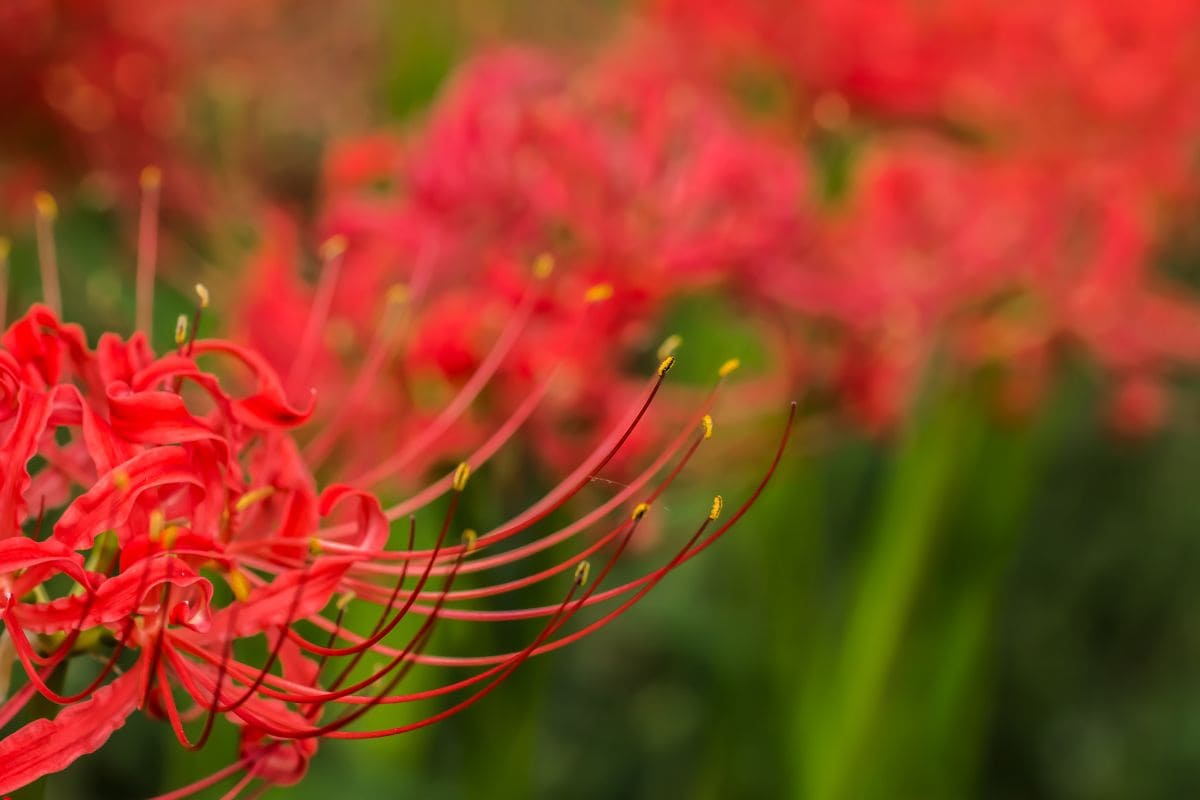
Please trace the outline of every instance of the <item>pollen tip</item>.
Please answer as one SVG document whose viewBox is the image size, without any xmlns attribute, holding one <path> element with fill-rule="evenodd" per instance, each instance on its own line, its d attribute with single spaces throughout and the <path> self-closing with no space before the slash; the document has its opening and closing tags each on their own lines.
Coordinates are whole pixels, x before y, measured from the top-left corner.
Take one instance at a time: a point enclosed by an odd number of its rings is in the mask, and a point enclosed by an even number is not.
<svg viewBox="0 0 1200 800">
<path fill-rule="evenodd" d="M 128 490 L 130 483 L 130 479 L 127 472 L 119 469 L 113 473 L 113 482 L 117 489 L 123 492 Z"/>
<path fill-rule="evenodd" d="M 467 462 L 461 462 L 456 468 L 453 475 L 452 486 L 456 492 L 463 492 L 471 473 L 471 468 Z"/>
<path fill-rule="evenodd" d="M 245 574 L 235 567 L 230 570 L 227 581 L 233 593 L 238 600 L 243 602 L 247 600 L 251 592 L 251 586 Z"/>
<path fill-rule="evenodd" d="M 139 180 L 141 188 L 145 190 L 156 189 L 160 187 L 162 180 L 162 171 L 157 165 L 147 165 L 141 171 Z"/>
<path fill-rule="evenodd" d="M 657 375 L 661 377 L 666 375 L 671 369 L 677 359 L 672 355 L 667 355 L 661 362 L 657 370 Z"/>
<path fill-rule="evenodd" d="M 0 237 L 0 260 L 8 259 L 11 249 L 11 243 L 9 239 L 5 237 Z"/>
<path fill-rule="evenodd" d="M 631 519 L 634 521 L 639 521 L 644 517 L 650 508 L 649 504 L 644 502 L 639 504 L 632 510 Z"/>
<path fill-rule="evenodd" d="M 356 594 L 352 591 L 346 591 L 339 596 L 335 604 L 338 610 L 343 610 L 348 607 L 350 603 L 356 599 Z"/>
<path fill-rule="evenodd" d="M 552 254 L 546 253 L 542 253 L 534 260 L 533 267 L 533 273 L 536 279 L 541 280 L 545 280 L 553 273 L 555 266 L 555 260 Z"/>
<path fill-rule="evenodd" d="M 574 578 L 575 583 L 580 586 L 586 585 L 589 579 L 591 566 L 589 561 L 585 560 L 579 563 L 575 569 Z"/>
<path fill-rule="evenodd" d="M 48 220 L 52 220 L 56 218 L 58 213 L 58 206 L 53 196 L 49 193 L 45 191 L 38 191 L 34 197 L 34 203 L 36 211 L 40 217 Z"/>
<path fill-rule="evenodd" d="M 465 549 L 466 554 L 470 554 L 475 551 L 478 538 L 477 532 L 473 529 L 467 529 L 463 531 L 462 538 L 462 543 Z"/>
<path fill-rule="evenodd" d="M 714 425 L 711 415 L 705 414 L 702 419 L 701 423 L 704 433 L 704 439 L 708 439 L 712 438 Z"/>
<path fill-rule="evenodd" d="M 188 322 L 187 314 L 180 314 L 177 319 L 174 334 L 174 340 L 177 346 L 181 346 L 185 344 L 187 340 Z"/>
<path fill-rule="evenodd" d="M 340 234 L 336 234 L 323 241 L 319 248 L 319 255 L 322 260 L 328 261 L 340 256 L 346 251 L 348 244 L 347 236 Z"/>
<path fill-rule="evenodd" d="M 585 293 L 585 301 L 588 303 L 597 303 L 605 301 L 611 298 L 614 293 L 614 289 L 611 283 L 600 283 L 592 286 L 587 289 Z"/>
<path fill-rule="evenodd" d="M 149 531 L 149 537 L 151 541 L 159 542 L 160 538 L 166 523 L 164 513 L 159 509 L 155 509 L 150 512 L 148 521 Z"/>
<path fill-rule="evenodd" d="M 207 309 L 210 303 L 210 294 L 206 286 L 202 283 L 195 283 L 194 290 L 198 298 L 199 304 L 201 309 Z"/>
<path fill-rule="evenodd" d="M 270 485 L 265 485 L 251 490 L 241 495 L 235 503 L 234 506 L 235 511 L 240 512 L 244 511 L 252 505 L 261 501 L 275 493 L 275 487 Z"/>
<path fill-rule="evenodd" d="M 726 377 L 738 369 L 741 365 L 740 359 L 736 358 L 730 358 L 721 365 L 718 370 L 718 375 L 722 378 Z"/>
<path fill-rule="evenodd" d="M 386 298 L 387 303 L 392 306 L 398 306 L 408 302 L 410 295 L 409 287 L 404 284 L 398 283 L 390 286 L 387 291 Z"/>
<path fill-rule="evenodd" d="M 311 536 L 308 541 L 308 548 L 310 555 L 316 556 L 321 555 L 324 551 L 324 546 L 321 540 L 315 536 Z"/>
<path fill-rule="evenodd" d="M 683 338 L 678 334 L 671 334 L 662 342 L 657 350 L 657 357 L 661 360 L 673 355 L 683 342 Z"/>
<path fill-rule="evenodd" d="M 709 514 L 709 519 L 715 521 L 720 517 L 723 507 L 723 497 L 719 495 L 714 496 Z"/>
</svg>

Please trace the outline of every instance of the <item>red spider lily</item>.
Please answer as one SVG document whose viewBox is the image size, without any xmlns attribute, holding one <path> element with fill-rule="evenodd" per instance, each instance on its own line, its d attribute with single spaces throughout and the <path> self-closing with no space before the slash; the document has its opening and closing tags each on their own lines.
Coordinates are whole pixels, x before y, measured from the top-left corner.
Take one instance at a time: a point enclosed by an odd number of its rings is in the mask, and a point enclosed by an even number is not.
<svg viewBox="0 0 1200 800">
<path fill-rule="evenodd" d="M 684 293 L 717 286 L 742 269 L 768 269 L 805 234 L 803 163 L 770 137 L 750 135 L 738 128 L 715 94 L 618 52 L 580 76 L 538 53 L 509 50 L 482 56 L 463 68 L 433 110 L 427 125 L 410 140 L 376 135 L 339 144 L 328 158 L 322 234 L 345 244 L 311 288 L 299 279 L 294 231 L 278 222 L 253 271 L 240 316 L 245 334 L 285 374 L 298 363 L 316 386 L 344 383 L 347 358 L 367 364 L 380 355 L 375 391 L 355 398 L 354 414 L 373 420 L 370 436 L 346 440 L 341 463 L 370 462 L 437 416 L 441 399 L 489 372 L 491 417 L 457 419 L 445 444 L 477 436 L 521 405 L 539 375 L 552 363 L 561 380 L 546 401 L 557 412 L 533 421 L 539 456 L 562 468 L 576 460 L 594 433 L 615 424 L 637 391 L 624 366 L 659 343 L 651 321 Z M 385 323 L 384 297 L 397 282 L 406 286 L 406 306 Z M 547 250 L 555 255 L 554 278 L 546 280 L 525 267 Z M 309 298 L 331 324 L 317 326 L 296 311 L 295 299 Z M 589 291 L 610 301 L 591 305 L 586 326 L 579 325 L 579 298 Z M 397 405 L 406 409 L 411 430 L 389 422 Z M 328 453 L 331 435 L 311 444 L 310 454 Z M 643 451 L 652 444 L 638 433 L 627 453 Z M 287 344 L 298 339 L 305 344 L 301 360 Z M 375 349 L 386 325 L 386 354 Z M 328 333 L 323 342 L 304 334 L 319 329 Z"/>
<path fill-rule="evenodd" d="M 1007 400 L 1028 406 L 1059 342 L 1081 342 L 1115 375 L 1117 427 L 1144 430 L 1165 411 L 1165 393 L 1150 390 L 1175 363 L 1196 364 L 1200 321 L 1194 301 L 1155 277 L 1151 267 L 1164 240 L 1195 206 L 1195 143 L 1200 140 L 1200 91 L 1190 77 L 1200 66 L 1200 6 L 1180 0 L 1146 3 L 1111 0 L 1068 2 L 860 2 L 856 0 L 709 2 L 705 0 L 664 0 L 653 7 L 677 36 L 678 54 L 722 79 L 734 72 L 729 64 L 756 65 L 781 78 L 805 135 L 854 141 L 856 156 L 842 207 L 817 222 L 819 246 L 791 258 L 787 268 L 759 272 L 750 282 L 767 302 L 792 308 L 794 329 L 820 319 L 817 347 L 834 353 L 807 356 L 815 380 L 823 370 L 861 420 L 884 428 L 900 415 L 931 352 L 947 344 L 970 363 L 1000 359 L 1016 376 Z"/>
<path fill-rule="evenodd" d="M 711 393 L 672 441 L 622 490 L 559 530 L 525 537 L 578 494 L 625 446 L 644 418 L 674 360 L 667 357 L 623 418 L 562 481 L 517 516 L 484 533 L 451 540 L 455 511 L 472 470 L 484 466 L 546 392 L 535 395 L 450 474 L 386 510 L 375 497 L 342 484 L 318 487 L 290 431 L 307 423 L 317 406 L 289 404 L 283 382 L 258 353 L 229 341 L 195 338 L 208 291 L 199 286 L 196 319 L 180 318 L 173 351 L 157 356 L 142 331 L 126 339 L 106 332 L 93 350 L 79 327 L 64 323 L 47 307 L 35 306 L 8 329 L 0 343 L 0 605 L 5 631 L 2 643 L 21 665 L 26 680 L 0 707 L 0 724 L 11 723 L 36 694 L 65 707 L 55 718 L 33 720 L 0 741 L 0 793 L 26 785 L 95 750 L 138 708 L 166 721 L 184 748 L 202 748 L 220 715 L 241 728 L 241 755 L 227 769 L 165 797 L 185 797 L 240 773 L 234 797 L 255 781 L 285 785 L 301 780 L 319 739 L 394 736 L 432 724 L 481 700 L 530 657 L 560 648 L 615 620 L 677 567 L 715 543 L 753 504 L 781 458 L 795 410 L 763 479 L 743 504 L 719 524 L 723 502 L 718 496 L 693 534 L 666 563 L 633 580 L 610 584 L 609 577 L 650 509 L 712 433 Z M 509 653 L 447 657 L 427 650 L 439 621 L 498 622 L 540 619 L 542 625 L 526 646 Z M 394 727 L 365 729 L 355 724 L 377 705 L 405 703 L 455 696 L 445 709 Z M 531 607 L 473 608 L 565 573 L 571 577 L 559 603 Z M 569 542 L 587 542 L 553 565 L 504 582 L 481 577 Z M 436 688 L 404 693 L 400 682 L 417 666 L 455 667 L 466 671 Z M 75 656 L 92 656 L 101 662 L 82 689 L 65 694 L 56 680 Z M 417 511 L 448 495 L 432 547 L 417 548 Z M 566 627 L 578 614 L 608 601 L 616 603 L 581 627 Z M 265 639 L 265 657 L 249 661 L 235 644 Z M 359 630 L 357 606 L 376 608 L 373 625 Z M 406 531 L 393 533 L 389 522 L 407 518 Z"/>
</svg>

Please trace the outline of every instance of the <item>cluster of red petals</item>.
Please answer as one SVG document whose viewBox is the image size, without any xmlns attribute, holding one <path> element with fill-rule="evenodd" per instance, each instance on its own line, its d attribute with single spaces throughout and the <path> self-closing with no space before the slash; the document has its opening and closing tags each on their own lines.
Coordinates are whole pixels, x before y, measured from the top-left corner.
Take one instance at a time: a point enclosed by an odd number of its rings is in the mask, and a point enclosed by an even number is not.
<svg viewBox="0 0 1200 800">
<path fill-rule="evenodd" d="M 5 701 L 0 715 L 7 724 L 37 692 L 68 707 L 54 719 L 31 722 L 0 742 L 0 784 L 5 792 L 58 769 L 96 748 L 139 706 L 176 717 L 175 699 L 162 677 L 169 669 L 182 680 L 202 681 L 207 670 L 179 657 L 184 641 L 221 651 L 220 638 L 262 630 L 320 609 L 350 561 L 318 560 L 306 566 L 302 595 L 275 587 L 298 582 L 299 571 L 281 572 L 270 586 L 243 570 L 247 558 L 307 552 L 320 512 L 320 498 L 286 431 L 307 419 L 308 411 L 287 406 L 277 380 L 257 355 L 224 341 L 194 341 L 187 350 L 156 358 L 140 333 L 127 340 L 106 333 L 92 351 L 78 326 L 62 324 L 47 308 L 36 307 L 4 333 L 0 355 L 0 580 L 6 648 L 16 653 L 28 682 Z M 85 690 L 68 696 L 52 688 L 50 680 L 87 636 L 108 655 L 105 666 Z M 196 365 L 201 354 L 229 360 L 251 378 L 253 391 L 238 399 L 227 394 L 215 376 Z M 236 581 L 244 602 L 216 610 L 213 575 Z M 361 531 L 362 545 L 380 547 L 387 532 L 376 527 Z M 267 487 L 271 497 L 242 509 L 238 501 Z M 54 578 L 69 577 L 72 590 L 53 597 Z M 241 709 L 240 722 L 256 719 L 258 700 Z"/>
<path fill-rule="evenodd" d="M 559 376 L 545 404 L 554 411 L 530 431 L 538 455 L 555 467 L 573 463 L 592 434 L 613 424 L 636 392 L 627 367 L 645 359 L 663 341 L 662 316 L 681 294 L 721 286 L 732 272 L 773 269 L 804 233 L 805 169 L 786 143 L 745 133 L 715 93 L 622 51 L 579 75 L 548 56 L 527 50 L 505 50 L 480 56 L 461 68 L 420 129 L 408 138 L 381 133 L 339 143 L 326 160 L 320 235 L 343 238 L 346 248 L 328 309 L 332 322 L 310 365 L 317 387 L 343 384 L 348 363 L 355 370 L 379 334 L 387 289 L 398 282 L 407 288 L 409 316 L 381 372 L 376 392 L 356 407 L 365 418 L 378 420 L 343 458 L 373 460 L 375 449 L 410 437 L 439 405 L 485 367 L 515 316 L 526 321 L 494 370 L 487 416 L 460 420 L 454 430 L 466 438 L 508 416 L 534 389 L 535 378 L 553 368 Z M 293 236 L 282 223 L 254 265 L 241 314 L 245 335 L 286 373 L 319 288 L 302 279 Z M 531 269 L 547 252 L 556 266 L 548 281 Z M 415 429 L 395 429 L 397 406 Z M 589 289 L 608 301 L 588 304 Z M 628 452 L 644 449 L 635 438 Z"/>
<path fill-rule="evenodd" d="M 869 421 L 885 424 L 899 412 L 938 332 L 953 331 L 956 351 L 979 357 L 1010 357 L 1027 404 L 1056 340 L 1080 341 L 1115 375 L 1114 422 L 1127 429 L 1153 428 L 1166 410 L 1160 377 L 1175 363 L 1196 364 L 1200 332 L 1196 303 L 1154 276 L 1152 265 L 1196 201 L 1196 150 L 1200 137 L 1200 85 L 1190 78 L 1200 71 L 1200 6 L 1186 0 L 1071 0 L 1067 2 L 791 0 L 660 0 L 652 5 L 705 74 L 723 80 L 740 71 L 773 76 L 784 88 L 800 129 L 815 138 L 842 136 L 853 142 L 855 157 L 843 207 L 823 216 L 817 257 L 797 258 L 777 282 L 765 278 L 758 286 L 771 297 L 841 326 L 853 345 L 834 358 L 850 403 Z"/>
<path fill-rule="evenodd" d="M 0 643 L 25 675 L 0 706 L 0 726 L 12 724 L 37 694 L 64 707 L 55 717 L 30 721 L 0 741 L 0 793 L 26 785 L 97 749 L 137 708 L 165 720 L 185 748 L 202 747 L 220 715 L 242 728 L 241 755 L 225 770 L 168 796 L 183 797 L 241 773 L 236 794 L 254 781 L 286 785 L 300 780 L 320 738 L 388 737 L 431 724 L 481 699 L 530 656 L 557 649 L 606 624 L 639 600 L 672 569 L 707 548 L 745 513 L 779 461 L 783 444 L 759 489 L 721 524 L 719 498 L 689 541 L 664 565 L 634 580 L 599 589 L 647 512 L 712 431 L 705 404 L 668 447 L 627 486 L 562 529 L 504 548 L 579 493 L 631 438 L 671 364 L 666 362 L 622 420 L 562 483 L 517 516 L 480 535 L 449 542 L 455 506 L 470 473 L 467 464 L 386 512 L 374 497 L 337 483 L 320 491 L 291 434 L 313 414 L 286 401 L 284 384 L 258 353 L 224 340 L 184 340 L 175 351 L 156 357 L 141 333 L 126 340 L 106 333 L 92 350 L 82 332 L 39 305 L 13 324 L 0 341 Z M 436 621 L 496 622 L 543 619 L 541 631 L 519 651 L 477 656 L 439 656 L 426 651 Z M 465 578 L 520 562 L 590 531 L 616 513 L 621 518 L 561 562 L 513 581 Z M 446 709 L 397 727 L 367 731 L 353 724 L 379 704 L 405 703 L 456 694 L 465 696 Z M 563 574 L 574 577 L 560 604 L 504 610 L 470 608 L 472 602 L 507 595 Z M 468 675 L 413 694 L 395 692 L 408 671 L 421 664 L 466 668 Z M 417 510 L 445 494 L 450 498 L 431 549 L 416 549 Z M 83 688 L 65 692 L 59 678 L 78 654 L 100 661 Z M 341 623 L 349 601 L 372 606 L 379 618 L 368 632 Z M 561 630 L 579 611 L 613 599 L 619 603 L 578 630 Z M 250 663 L 233 648 L 237 641 L 265 637 L 267 658 Z M 471 458 L 479 467 L 513 431 L 505 430 Z M 389 521 L 408 516 L 408 533 L 392 544 Z M 586 558 L 604 559 L 591 576 Z"/>
</svg>

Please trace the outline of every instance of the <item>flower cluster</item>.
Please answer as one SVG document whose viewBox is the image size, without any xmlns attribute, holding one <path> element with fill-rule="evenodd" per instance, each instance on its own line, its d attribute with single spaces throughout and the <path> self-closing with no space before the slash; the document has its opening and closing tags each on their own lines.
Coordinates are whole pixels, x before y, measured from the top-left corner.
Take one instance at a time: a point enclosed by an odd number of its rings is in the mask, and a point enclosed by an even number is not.
<svg viewBox="0 0 1200 800">
<path fill-rule="evenodd" d="M 347 365 L 367 364 L 378 370 L 375 391 L 352 395 L 355 416 L 376 421 L 340 455 L 344 462 L 377 461 L 378 453 L 418 436 L 444 397 L 492 379 L 488 416 L 458 419 L 451 433 L 466 439 L 513 413 L 538 386 L 534 377 L 554 368 L 561 380 L 546 402 L 556 411 L 531 430 L 538 457 L 561 468 L 576 460 L 589 437 L 614 423 L 637 391 L 626 366 L 656 349 L 663 337 L 657 323 L 680 293 L 721 286 L 733 271 L 768 270 L 804 235 L 805 170 L 782 143 L 741 131 L 715 94 L 645 62 L 618 53 L 579 77 L 552 59 L 530 51 L 506 50 L 479 57 L 461 70 L 424 125 L 409 141 L 382 134 L 341 142 L 327 158 L 319 232 L 338 247 L 313 286 L 302 279 L 293 229 L 281 219 L 253 265 L 240 314 L 244 335 L 284 372 L 298 362 L 317 386 L 345 384 Z M 293 310 L 311 301 L 332 324 L 320 326 Z M 395 428 L 395 408 L 402 407 L 412 428 Z M 403 286 L 402 304 L 388 303 L 396 283 Z M 634 438 L 630 453 L 650 447 L 649 439 Z M 321 342 L 305 335 L 320 327 L 329 335 Z M 303 358 L 294 358 L 293 341 L 302 341 Z M 380 335 L 390 340 L 381 356 Z"/>
<path fill-rule="evenodd" d="M 661 566 L 622 584 L 607 579 L 652 506 L 712 433 L 711 394 L 672 440 L 621 489 L 558 530 L 541 531 L 544 520 L 567 504 L 615 457 L 641 423 L 675 359 L 666 359 L 616 426 L 599 438 L 570 474 L 522 512 L 482 534 L 455 531 L 455 508 L 471 477 L 512 436 L 524 417 L 514 415 L 451 472 L 387 509 L 373 496 L 341 483 L 319 486 L 292 433 L 309 422 L 325 398 L 290 404 L 282 381 L 259 353 L 233 342 L 195 336 L 209 292 L 199 285 L 196 316 L 180 318 L 173 351 L 156 356 L 142 331 L 126 339 L 106 332 L 93 350 L 78 326 L 63 323 L 49 307 L 35 305 L 0 338 L 0 604 L 5 631 L 0 647 L 19 662 L 26 680 L 0 706 L 0 723 L 9 724 L 38 696 L 63 707 L 56 717 L 33 720 L 0 741 L 0 793 L 26 785 L 97 749 L 137 708 L 165 720 L 185 748 L 202 747 L 220 716 L 241 727 L 241 754 L 227 769 L 167 796 L 187 796 L 240 773 L 235 795 L 254 781 L 285 785 L 300 780 L 320 739 L 392 736 L 435 723 L 484 697 L 530 656 L 558 649 L 619 617 L 675 568 L 713 544 L 747 511 L 773 471 L 783 448 L 750 498 L 720 522 L 723 501 L 717 496 L 692 536 Z M 427 651 L 436 623 L 445 620 L 485 623 L 541 619 L 541 628 L 519 651 L 472 656 L 444 656 Z M 454 696 L 447 708 L 396 727 L 375 730 L 356 725 L 374 706 Z M 561 575 L 567 576 L 561 601 L 547 606 L 504 608 L 494 602 Z M 420 665 L 462 669 L 463 675 L 418 692 L 399 692 L 403 677 Z M 62 678 L 74 662 L 98 663 L 78 690 L 65 691 Z M 580 612 L 607 602 L 609 607 L 582 627 L 566 627 Z M 533 556 L 556 554 L 551 565 L 520 574 Z M 265 653 L 254 661 L 239 644 L 258 639 Z M 363 631 L 357 606 L 374 607 L 374 623 Z M 520 576 L 498 581 L 486 576 L 498 568 Z M 436 524 L 426 533 L 431 504 L 440 505 Z"/>
<path fill-rule="evenodd" d="M 1190 160 L 1200 127 L 1184 65 L 1200 57 L 1187 3 L 1139 13 L 1122 3 L 1074 4 L 1066 10 L 987 2 L 921 11 L 906 4 L 749 2 L 736 4 L 677 1 L 658 4 L 663 30 L 638 29 L 580 70 L 537 53 L 509 50 L 479 57 L 462 68 L 421 127 L 406 137 L 378 134 L 340 143 L 327 158 L 320 231 L 340 243 L 338 261 L 312 287 L 303 279 L 286 222 L 256 264 L 241 315 L 247 334 L 280 370 L 290 365 L 288 344 L 314 328 L 292 299 L 320 298 L 329 336 L 305 350 L 317 386 L 345 381 L 344 364 L 376 361 L 378 380 L 354 410 L 380 422 L 399 404 L 425 426 L 422 404 L 494 376 L 489 406 L 500 420 L 532 390 L 529 377 L 552 363 L 569 378 L 550 403 L 560 411 L 534 439 L 539 454 L 560 465 L 575 457 L 564 434 L 605 426 L 629 398 L 625 365 L 657 344 L 661 316 L 681 295 L 715 289 L 746 307 L 777 348 L 792 381 L 874 430 L 886 430 L 902 418 L 920 378 L 938 352 L 964 365 L 1001 364 L 1007 381 L 1000 403 L 1014 413 L 1034 405 L 1063 345 L 1081 346 L 1114 377 L 1113 421 L 1128 431 L 1154 428 L 1166 410 L 1161 378 L 1173 367 L 1200 359 L 1200 318 L 1192 300 L 1150 269 L 1188 196 Z M 726 91 L 736 55 L 783 70 L 791 121 L 755 119 Z M 808 156 L 833 142 L 851 151 L 845 188 L 831 200 Z M 413 307 L 386 349 L 378 347 L 386 288 L 402 282 Z M 353 463 L 414 434 L 380 423 L 341 454 Z M 579 298 L 590 286 L 612 297 L 582 334 L 573 327 Z M 524 267 L 544 251 L 556 253 L 556 283 L 548 287 Z M 462 418 L 450 430 L 467 440 L 477 432 Z M 518 339 L 507 326 L 517 318 L 526 330 Z M 1070 68 L 1049 68 L 1066 51 Z"/>
<path fill-rule="evenodd" d="M 1027 404 L 1056 342 L 1081 342 L 1115 377 L 1114 422 L 1125 429 L 1144 429 L 1159 423 L 1164 407 L 1161 376 L 1176 363 L 1195 364 L 1200 324 L 1194 301 L 1154 276 L 1151 266 L 1195 202 L 1195 151 L 1200 138 L 1200 90 L 1190 78 L 1200 67 L 1200 7 L 1182 0 L 1138 4 L 1117 0 L 1065 2 L 876 3 L 833 0 L 720 2 L 663 0 L 652 5 L 703 73 L 723 80 L 739 72 L 773 75 L 806 142 L 843 141 L 855 151 L 843 205 L 831 214 L 816 258 L 796 259 L 779 283 L 765 282 L 764 291 L 823 319 L 831 319 L 858 343 L 842 361 L 853 404 L 882 424 L 897 414 L 931 343 L 948 337 L 959 355 L 1005 359 L 1017 374 L 1013 399 Z"/>
</svg>

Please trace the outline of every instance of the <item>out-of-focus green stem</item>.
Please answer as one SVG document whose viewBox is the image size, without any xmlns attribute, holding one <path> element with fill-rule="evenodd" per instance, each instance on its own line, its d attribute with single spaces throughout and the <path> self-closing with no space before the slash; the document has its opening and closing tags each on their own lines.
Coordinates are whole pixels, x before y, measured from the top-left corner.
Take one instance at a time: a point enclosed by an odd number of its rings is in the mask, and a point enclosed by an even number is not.
<svg viewBox="0 0 1200 800">
<path fill-rule="evenodd" d="M 808 735 L 807 789 L 804 796 L 818 800 L 835 800 L 846 797 L 855 770 L 869 771 L 869 758 L 865 746 L 898 651 L 920 579 L 934 543 L 940 516 L 965 453 L 974 449 L 971 440 L 977 432 L 973 401 L 956 390 L 936 399 L 913 418 L 891 466 L 841 643 L 818 711 L 811 719 L 818 725 Z"/>
</svg>

